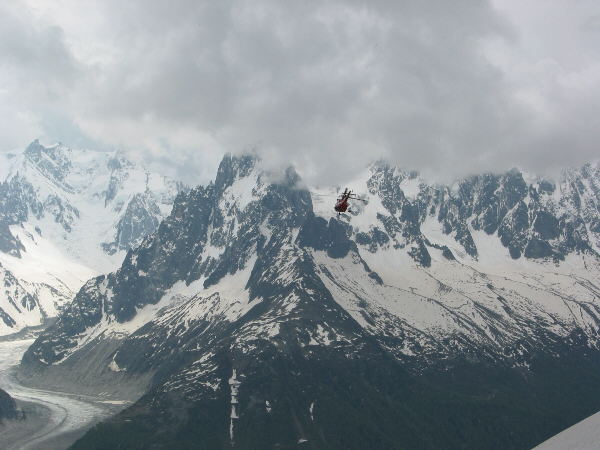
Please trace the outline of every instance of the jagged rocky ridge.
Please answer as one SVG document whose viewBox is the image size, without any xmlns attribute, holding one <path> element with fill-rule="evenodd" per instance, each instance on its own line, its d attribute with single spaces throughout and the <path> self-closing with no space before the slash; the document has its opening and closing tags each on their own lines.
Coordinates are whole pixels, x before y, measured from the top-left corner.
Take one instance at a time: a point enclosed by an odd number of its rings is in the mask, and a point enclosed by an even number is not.
<svg viewBox="0 0 600 450">
<path fill-rule="evenodd" d="M 354 205 L 351 215 L 332 217 L 325 189 L 313 195 L 301 187 L 293 169 L 276 183 L 257 168 L 254 157 L 224 158 L 214 183 L 179 194 L 169 217 L 135 249 L 129 251 L 120 270 L 88 281 L 55 324 L 36 340 L 23 359 L 24 371 L 35 380 L 88 383 L 135 385 L 143 395 L 134 406 L 89 433 L 74 448 L 133 446 L 148 448 L 264 448 L 308 445 L 314 448 L 433 448 L 437 447 L 520 448 L 530 446 L 598 408 L 598 341 L 600 288 L 598 284 L 598 168 L 592 165 L 566 173 L 559 184 L 530 178 L 517 171 L 470 178 L 452 187 L 426 185 L 416 175 L 378 164 L 352 186 L 369 201 L 365 206 Z"/>
<path fill-rule="evenodd" d="M 46 317 L 55 316 L 62 305 L 70 301 L 84 282 L 92 276 L 118 267 L 128 249 L 136 247 L 146 235 L 155 231 L 161 219 L 167 215 L 177 193 L 183 186 L 166 178 L 152 173 L 128 160 L 119 152 L 107 153 L 71 149 L 60 144 L 47 147 L 34 140 L 22 153 L 0 153 L 0 334 L 14 333 L 25 326 L 39 325 Z"/>
</svg>

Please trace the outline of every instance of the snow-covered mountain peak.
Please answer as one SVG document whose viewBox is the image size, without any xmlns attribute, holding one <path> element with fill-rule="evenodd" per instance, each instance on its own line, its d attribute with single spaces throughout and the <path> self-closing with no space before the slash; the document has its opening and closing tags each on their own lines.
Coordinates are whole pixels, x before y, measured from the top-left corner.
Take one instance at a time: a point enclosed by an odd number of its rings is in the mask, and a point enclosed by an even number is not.
<svg viewBox="0 0 600 450">
<path fill-rule="evenodd" d="M 564 171 L 562 177 L 555 181 L 525 173 L 515 169 L 499 174 L 486 174 L 464 178 L 451 186 L 429 183 L 416 173 L 399 169 L 383 163 L 377 163 L 364 176 L 347 184 L 355 193 L 367 200 L 367 205 L 353 201 L 350 214 L 346 216 L 363 243 L 371 242 L 373 246 L 380 245 L 376 242 L 384 238 L 389 246 L 418 246 L 414 254 L 421 263 L 427 264 L 427 242 L 449 247 L 446 252 L 454 257 L 464 255 L 476 260 L 479 252 L 473 234 L 483 231 L 490 241 L 489 245 L 479 239 L 481 245 L 489 247 L 497 240 L 508 250 L 512 258 L 551 258 L 556 261 L 563 260 L 567 254 L 588 249 L 598 252 L 599 233 L 597 224 L 599 191 L 597 165 L 589 164 L 580 169 Z M 334 216 L 330 204 L 337 191 L 320 189 L 313 196 L 317 214 L 327 218 Z"/>
<path fill-rule="evenodd" d="M 23 257 L 24 252 L 37 255 L 44 261 L 67 260 L 82 268 L 78 272 L 86 275 L 73 284 L 60 281 L 69 277 L 65 265 L 47 264 L 45 269 L 49 277 L 18 278 L 27 292 L 26 283 L 48 283 L 54 290 L 63 290 L 52 307 L 39 305 L 38 320 L 46 313 L 51 314 L 72 295 L 90 275 L 114 270 L 120 264 L 127 250 L 138 245 L 144 237 L 154 231 L 163 217 L 167 215 L 176 196 L 183 188 L 182 184 L 148 170 L 142 166 L 129 160 L 120 152 L 102 152 L 69 148 L 61 143 L 45 147 L 36 139 L 22 153 L 0 154 L 3 179 L 0 179 L 0 261 L 4 270 L 12 273 L 18 258 Z M 3 329 L 0 322 L 0 332 L 16 331 L 14 327 Z M 20 313 L 11 306 L 15 317 Z M 45 250 L 51 252 L 42 256 Z"/>
<path fill-rule="evenodd" d="M 61 184 L 65 182 L 65 179 L 72 167 L 72 150 L 59 143 L 49 147 L 45 147 L 35 140 L 27 147 L 23 154 L 26 160 L 34 165 L 48 179 Z M 62 185 L 65 188 L 69 185 Z"/>
<path fill-rule="evenodd" d="M 223 158 L 218 168 L 214 183 L 216 191 L 221 192 L 232 185 L 237 180 L 247 177 L 256 167 L 258 161 L 258 157 L 254 155 L 249 155 L 235 156 L 227 153 Z"/>
</svg>

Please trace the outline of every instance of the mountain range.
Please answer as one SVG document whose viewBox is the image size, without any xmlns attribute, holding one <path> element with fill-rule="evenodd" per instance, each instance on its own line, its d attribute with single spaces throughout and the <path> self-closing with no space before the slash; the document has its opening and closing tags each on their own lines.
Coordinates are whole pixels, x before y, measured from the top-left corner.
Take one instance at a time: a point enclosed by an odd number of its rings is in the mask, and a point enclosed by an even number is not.
<svg viewBox="0 0 600 450">
<path fill-rule="evenodd" d="M 182 184 L 149 171 L 139 164 L 130 161 L 121 152 L 98 152 L 72 149 L 60 144 L 46 147 L 35 140 L 22 152 L 0 154 L 0 335 L 14 333 L 26 326 L 40 325 L 46 319 L 55 317 L 63 306 L 70 301 L 86 280 L 101 273 L 114 270 L 120 265 L 127 250 L 137 246 L 146 235 L 153 232 L 163 218 L 167 216 L 177 193 L 184 188 Z"/>
<path fill-rule="evenodd" d="M 19 375 L 29 383 L 85 392 L 99 389 L 118 398 L 135 398 L 135 404 L 89 431 L 73 448 L 527 448 L 600 409 L 600 283 L 600 168 L 596 163 L 564 171 L 557 181 L 540 178 L 516 169 L 500 174 L 473 175 L 448 186 L 428 182 L 416 174 L 379 162 L 348 184 L 366 203 L 355 202 L 348 214 L 336 215 L 331 207 L 341 187 L 307 188 L 292 167 L 281 174 L 265 172 L 256 156 L 225 156 L 212 183 L 178 192 L 171 211 L 150 234 L 138 241 L 110 236 L 102 238 L 104 254 L 127 248 L 120 268 L 88 280 L 25 354 Z M 24 239 L 10 228 L 4 242 L 17 255 Z M 76 216 L 63 206 L 60 218 Z"/>
</svg>

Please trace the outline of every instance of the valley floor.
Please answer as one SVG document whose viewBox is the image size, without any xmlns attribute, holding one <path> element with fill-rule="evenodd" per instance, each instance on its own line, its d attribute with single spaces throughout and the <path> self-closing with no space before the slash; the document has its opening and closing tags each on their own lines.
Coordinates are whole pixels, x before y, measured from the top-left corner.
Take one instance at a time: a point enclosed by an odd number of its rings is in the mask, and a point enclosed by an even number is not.
<svg viewBox="0 0 600 450">
<path fill-rule="evenodd" d="M 101 395 L 89 396 L 31 388 L 21 385 L 14 375 L 14 370 L 19 363 L 23 354 L 34 339 L 24 339 L 0 342 L 0 386 L 16 400 L 20 409 L 25 413 L 26 419 L 22 421 L 9 421 L 0 426 L 0 440 L 4 449 L 55 449 L 66 448 L 85 433 L 91 426 L 121 409 L 129 402 L 120 402 L 105 400 Z"/>
</svg>

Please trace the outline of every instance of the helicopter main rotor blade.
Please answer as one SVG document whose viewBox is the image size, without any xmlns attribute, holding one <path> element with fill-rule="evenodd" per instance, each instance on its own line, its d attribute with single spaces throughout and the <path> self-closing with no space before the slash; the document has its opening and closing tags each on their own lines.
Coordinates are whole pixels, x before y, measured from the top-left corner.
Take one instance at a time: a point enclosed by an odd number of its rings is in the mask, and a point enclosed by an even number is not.
<svg viewBox="0 0 600 450">
<path fill-rule="evenodd" d="M 357 200 L 365 202 L 368 202 L 366 201 L 368 200 L 357 197 L 348 197 L 351 199 Z"/>
</svg>

